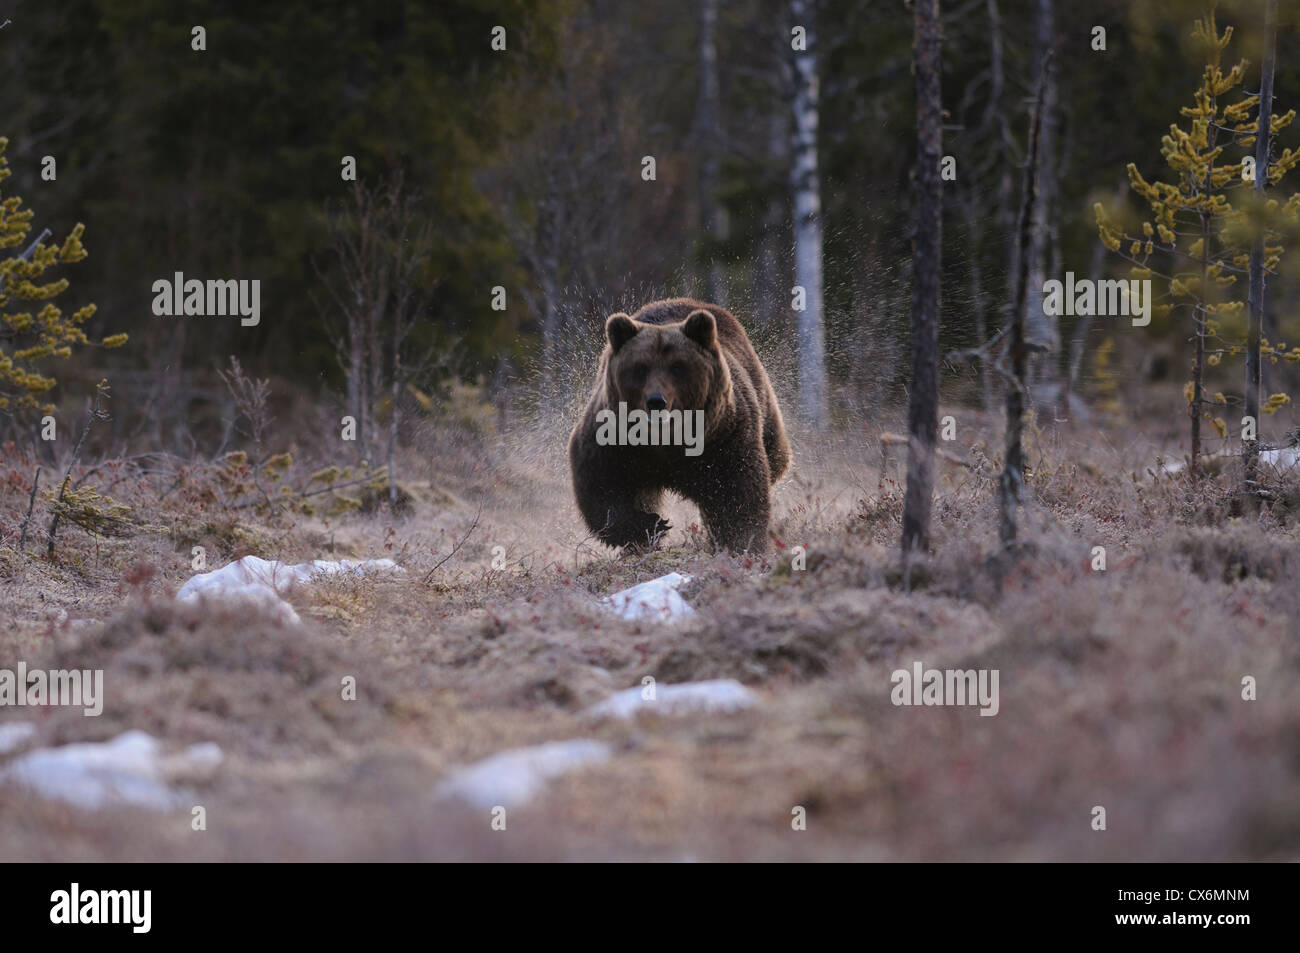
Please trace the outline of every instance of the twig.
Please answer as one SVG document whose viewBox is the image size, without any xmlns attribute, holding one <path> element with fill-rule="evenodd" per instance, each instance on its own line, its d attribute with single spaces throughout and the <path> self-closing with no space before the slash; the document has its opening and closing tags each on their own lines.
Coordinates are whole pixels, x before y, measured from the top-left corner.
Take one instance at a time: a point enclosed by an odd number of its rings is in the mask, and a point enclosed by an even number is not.
<svg viewBox="0 0 1300 953">
<path fill-rule="evenodd" d="M 424 582 L 427 584 L 433 575 L 439 568 L 456 554 L 477 527 L 482 510 L 482 503 L 480 506 L 472 524 L 464 535 L 446 556 L 431 568 L 424 578 Z"/>
<path fill-rule="evenodd" d="M 96 473 L 111 465 L 127 465 L 146 458 L 160 456 L 171 456 L 164 452 L 144 452 L 129 456 L 119 456 L 109 460 L 104 460 L 87 469 L 73 484 L 73 489 L 77 489 Z M 171 471 L 158 471 L 140 470 L 136 473 L 167 473 Z"/>
<path fill-rule="evenodd" d="M 967 360 L 977 358 L 985 361 L 989 361 L 989 355 L 1009 332 L 1011 327 L 1010 322 L 992 337 L 983 343 L 973 348 L 952 350 L 946 353 L 944 357 L 946 361 L 961 360 Z"/>
</svg>

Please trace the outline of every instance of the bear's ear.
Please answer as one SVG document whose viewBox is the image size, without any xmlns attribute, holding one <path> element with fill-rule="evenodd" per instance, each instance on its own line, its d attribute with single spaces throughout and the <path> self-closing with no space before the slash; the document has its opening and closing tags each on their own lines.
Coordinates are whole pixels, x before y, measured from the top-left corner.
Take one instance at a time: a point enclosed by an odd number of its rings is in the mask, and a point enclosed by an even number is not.
<svg viewBox="0 0 1300 953">
<path fill-rule="evenodd" d="M 612 315 L 608 318 L 605 327 L 606 335 L 614 353 L 617 353 L 624 344 L 638 333 L 638 328 L 636 324 L 627 314 L 620 312 Z"/>
<path fill-rule="evenodd" d="M 683 333 L 689 338 L 706 349 L 712 349 L 716 343 L 716 322 L 712 313 L 703 309 L 697 309 L 688 316 L 683 325 Z"/>
</svg>

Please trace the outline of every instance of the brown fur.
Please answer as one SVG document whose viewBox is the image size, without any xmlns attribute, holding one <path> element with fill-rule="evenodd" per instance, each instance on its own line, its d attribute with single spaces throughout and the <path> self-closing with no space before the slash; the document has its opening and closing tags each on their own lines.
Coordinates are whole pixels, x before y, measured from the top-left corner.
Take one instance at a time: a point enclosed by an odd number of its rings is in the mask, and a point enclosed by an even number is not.
<svg viewBox="0 0 1300 953">
<path fill-rule="evenodd" d="M 663 490 L 671 490 L 696 503 L 715 544 L 734 551 L 767 551 L 771 485 L 788 470 L 791 454 L 777 400 L 766 373 L 740 322 L 723 308 L 689 299 L 673 299 L 650 303 L 631 316 L 615 313 L 606 322 L 607 344 L 601 356 L 593 394 L 569 441 L 569 456 L 576 500 L 588 527 L 609 546 L 649 547 L 670 526 L 657 513 Z M 666 397 L 669 409 L 705 411 L 703 454 L 689 457 L 680 446 L 600 446 L 596 440 L 598 413 L 626 402 L 629 409 L 646 410 L 646 396 L 658 393 Z"/>
</svg>

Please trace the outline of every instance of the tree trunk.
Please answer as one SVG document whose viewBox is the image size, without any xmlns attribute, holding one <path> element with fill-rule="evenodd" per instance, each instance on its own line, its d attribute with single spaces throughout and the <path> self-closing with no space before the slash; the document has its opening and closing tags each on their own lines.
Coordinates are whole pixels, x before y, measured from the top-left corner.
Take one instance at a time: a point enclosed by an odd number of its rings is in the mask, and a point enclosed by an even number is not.
<svg viewBox="0 0 1300 953">
<path fill-rule="evenodd" d="M 915 0 L 915 65 L 917 96 L 917 212 L 914 245 L 912 323 L 912 346 L 913 368 L 908 414 L 909 439 L 908 468 L 903 512 L 902 545 L 903 553 L 928 547 L 934 475 L 934 449 L 937 426 L 938 376 L 937 356 L 939 323 L 942 214 L 942 185 L 939 168 L 942 156 L 942 140 L 940 19 L 938 0 Z"/>
<path fill-rule="evenodd" d="M 986 300 L 983 288 L 983 271 L 979 255 L 982 244 L 983 230 L 979 221 L 979 212 L 972 192 L 964 204 L 970 260 L 970 293 L 977 342 L 981 344 L 988 339 Z M 986 360 L 979 360 L 978 371 L 981 409 L 989 410 L 994 404 Z"/>
<path fill-rule="evenodd" d="M 543 421 L 550 424 L 561 411 L 558 381 L 560 336 L 559 285 L 559 271 L 557 241 L 557 210 L 554 200 L 548 196 L 540 200 L 538 208 L 537 237 L 539 269 L 538 280 L 541 303 L 542 355 L 540 403 Z"/>
<path fill-rule="evenodd" d="M 1200 298 L 1194 310 L 1195 332 L 1194 343 L 1193 388 L 1191 412 L 1191 447 L 1189 472 L 1194 479 L 1199 473 L 1199 461 L 1201 454 L 1201 420 L 1204 401 L 1204 375 L 1205 343 L 1208 315 L 1207 304 L 1212 289 L 1208 279 L 1208 268 L 1210 263 L 1211 215 L 1204 207 L 1200 213 L 1201 232 L 1200 281 Z M 1213 174 L 1208 170 L 1204 186 L 1204 197 L 1207 204 L 1211 201 L 1213 190 Z M 1217 132 L 1212 124 L 1207 133 L 1208 149 L 1214 149 Z"/>
<path fill-rule="evenodd" d="M 1204 390 L 1203 386 L 1204 348 L 1207 316 L 1204 297 L 1208 292 L 1208 278 L 1210 227 L 1210 214 L 1204 211 L 1200 213 L 1201 223 L 1201 301 L 1194 310 L 1195 329 L 1193 375 L 1193 391 L 1191 409 L 1191 437 L 1190 472 L 1194 479 L 1198 474 L 1201 445 L 1201 421 Z M 1209 194 L 1210 177 L 1207 173 L 1207 198 Z"/>
<path fill-rule="evenodd" d="M 401 314 L 394 314 L 393 329 L 390 393 L 391 399 L 387 461 L 388 481 L 388 492 L 390 503 L 395 506 L 398 498 L 395 460 L 399 431 L 399 405 L 402 374 L 400 355 L 403 332 Z"/>
<path fill-rule="evenodd" d="M 717 0 L 700 0 L 699 95 L 696 120 L 697 148 L 701 153 L 699 202 L 701 217 L 710 247 L 706 286 L 709 301 L 725 305 L 726 292 L 723 271 L 716 254 L 717 243 L 725 240 L 727 229 L 725 211 L 717 200 L 719 173 L 719 145 L 721 138 L 718 125 L 719 103 L 719 84 L 715 35 Z"/>
<path fill-rule="evenodd" d="M 1036 0 L 1034 75 L 1040 77 L 1043 85 L 1040 103 L 1042 115 L 1038 153 L 1038 169 L 1035 174 L 1036 192 L 1030 249 L 1029 289 L 1041 289 L 1044 285 L 1051 234 L 1050 218 L 1056 190 L 1055 139 L 1056 84 L 1053 70 L 1044 70 L 1043 65 L 1054 47 L 1054 0 Z M 1057 319 L 1045 313 L 1040 295 L 1027 295 L 1027 339 L 1048 348 L 1047 352 L 1035 360 L 1038 372 L 1034 378 L 1050 386 L 1055 380 L 1055 364 L 1059 350 L 1059 329 Z"/>
<path fill-rule="evenodd" d="M 369 313 L 366 332 L 367 368 L 368 375 L 365 443 L 366 459 L 371 466 L 375 466 L 380 448 L 377 417 L 382 387 L 382 349 L 380 341 L 380 329 L 388 297 L 386 283 Z"/>
<path fill-rule="evenodd" d="M 347 314 L 348 369 L 347 382 L 348 404 L 348 413 L 353 416 L 357 448 L 360 457 L 364 458 L 364 384 L 365 377 L 364 358 L 364 337 L 361 330 L 360 304 Z"/>
<path fill-rule="evenodd" d="M 1026 308 L 1030 266 L 1030 246 L 1037 194 L 1037 180 L 1046 73 L 1052 69 L 1051 57 L 1045 57 L 1038 81 L 1032 120 L 1017 241 L 1019 269 L 1014 277 L 1015 287 L 1008 347 L 1011 369 L 1011 380 L 1007 382 L 1005 454 L 999 494 L 1000 510 L 999 539 L 1005 551 L 1014 548 L 1018 535 L 1018 511 L 1023 480 L 1022 426 L 1025 406 L 1027 353 L 1025 336 Z"/>
<path fill-rule="evenodd" d="M 1079 316 L 1072 336 L 1067 374 L 1061 385 L 1058 414 L 1064 419 L 1069 419 L 1071 415 L 1071 397 L 1077 387 L 1079 377 L 1082 367 L 1083 357 L 1086 346 L 1086 340 L 1091 328 L 1092 315 Z M 1095 246 L 1089 274 L 1095 288 L 1101 278 L 1104 261 L 1105 247 L 1099 240 Z"/>
<path fill-rule="evenodd" d="M 796 313 L 800 382 L 799 407 L 802 421 L 813 430 L 822 430 L 826 423 L 826 376 L 824 352 L 822 229 L 819 187 L 817 136 L 819 117 L 819 83 L 814 42 L 813 5 L 809 0 L 792 0 L 793 22 L 806 28 L 808 49 L 795 52 L 795 89 L 793 115 L 792 170 L 792 187 L 794 203 L 794 239 L 795 283 L 805 290 L 804 310 Z"/>
<path fill-rule="evenodd" d="M 1009 297 L 1015 292 L 1012 283 L 1019 269 L 1017 256 L 1018 246 L 1013 234 L 1016 223 L 1013 217 L 1014 190 L 1012 176 L 1014 161 L 1010 128 L 1003 102 L 1005 86 L 1004 58 L 1001 29 L 1001 18 L 997 0 L 987 0 L 990 42 L 990 80 L 987 112 L 982 124 L 995 126 L 996 151 L 999 157 L 997 167 L 1002 170 L 997 185 L 996 218 L 999 232 L 1005 239 L 1008 249 L 1008 268 L 1004 294 Z"/>
<path fill-rule="evenodd" d="M 1277 20 L 1277 0 L 1266 0 L 1264 54 L 1262 61 L 1258 132 L 1256 143 L 1254 187 L 1257 219 L 1249 263 L 1249 318 L 1246 356 L 1245 415 L 1254 419 L 1258 438 L 1261 372 L 1261 341 L 1266 289 L 1265 262 L 1265 224 L 1263 218 L 1269 166 Z M 1245 477 L 1252 490 L 1257 476 L 1258 443 L 1257 439 L 1244 448 Z"/>
</svg>

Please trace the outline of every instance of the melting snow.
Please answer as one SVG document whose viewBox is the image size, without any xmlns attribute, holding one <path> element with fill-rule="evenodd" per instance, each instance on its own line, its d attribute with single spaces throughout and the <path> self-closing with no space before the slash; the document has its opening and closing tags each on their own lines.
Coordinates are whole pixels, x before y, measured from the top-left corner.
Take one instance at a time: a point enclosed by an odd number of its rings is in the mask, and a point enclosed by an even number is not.
<svg viewBox="0 0 1300 953">
<path fill-rule="evenodd" d="M 391 559 L 326 561 L 318 560 L 301 564 L 291 565 L 250 555 L 219 569 L 194 576 L 183 585 L 176 596 L 180 601 L 194 601 L 206 597 L 249 603 L 286 622 L 298 622 L 298 616 L 291 606 L 280 597 L 297 583 L 308 582 L 318 575 L 345 573 L 364 575 L 371 572 L 403 572 Z"/>
<path fill-rule="evenodd" d="M 1279 449 L 1261 451 L 1258 456 L 1259 460 L 1264 463 L 1270 465 L 1279 470 L 1295 468 L 1300 462 L 1300 447 L 1288 447 Z"/>
<path fill-rule="evenodd" d="M 679 714 L 692 711 L 725 712 L 752 707 L 758 703 L 757 694 L 734 679 L 711 680 L 656 686 L 654 699 L 643 698 L 643 688 L 635 687 L 620 691 L 583 711 L 584 716 L 596 718 L 630 718 L 640 713 L 653 712 L 665 714 Z"/>
<path fill-rule="evenodd" d="M 1260 450 L 1257 460 L 1280 471 L 1295 469 L 1300 463 L 1300 447 L 1285 447 L 1280 449 Z M 1165 473 L 1180 473 L 1186 469 L 1186 460 L 1177 460 L 1162 464 L 1161 471 Z M 1206 455 L 1205 460 L 1221 460 L 1229 457 L 1235 459 L 1240 458 L 1240 452 L 1229 454 L 1214 454 Z"/>
<path fill-rule="evenodd" d="M 436 789 L 437 795 L 457 797 L 479 808 L 515 807 L 527 802 L 540 791 L 548 780 L 583 766 L 607 761 L 612 753 L 611 745 L 600 741 L 579 739 L 547 743 L 527 748 L 508 750 L 452 772 Z"/>
<path fill-rule="evenodd" d="M 124 804 L 160 810 L 174 809 L 184 805 L 183 794 L 170 787 L 169 780 L 177 776 L 209 772 L 223 760 L 220 748 L 214 743 L 197 744 L 176 755 L 164 755 L 159 740 L 141 731 L 128 731 L 105 743 L 82 743 L 34 750 L 20 756 L 0 770 L 0 779 L 15 782 L 31 789 L 41 796 L 66 802 L 87 810 L 95 810 L 111 804 Z"/>
<path fill-rule="evenodd" d="M 609 608 L 624 619 L 631 621 L 653 621 L 676 622 L 694 615 L 695 611 L 675 590 L 690 580 L 689 576 L 674 572 L 620 591 L 605 598 L 601 604 Z"/>
<path fill-rule="evenodd" d="M 14 722 L 16 723 L 0 724 L 0 755 L 17 747 L 34 734 L 36 729 L 34 724 L 30 722 Z"/>
</svg>

